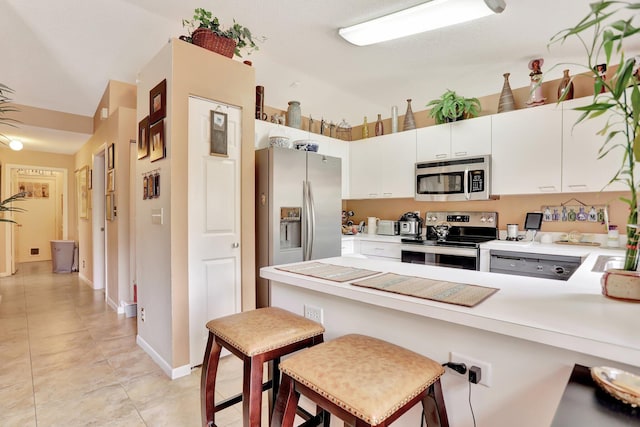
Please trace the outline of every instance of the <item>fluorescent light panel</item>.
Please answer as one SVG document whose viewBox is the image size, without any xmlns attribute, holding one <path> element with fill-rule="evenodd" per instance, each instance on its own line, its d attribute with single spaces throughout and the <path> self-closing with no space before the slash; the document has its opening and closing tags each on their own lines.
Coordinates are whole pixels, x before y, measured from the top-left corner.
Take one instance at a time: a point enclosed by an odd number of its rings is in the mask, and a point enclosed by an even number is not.
<svg viewBox="0 0 640 427">
<path fill-rule="evenodd" d="M 396 39 L 423 32 L 457 24 L 488 16 L 494 13 L 501 13 L 506 7 L 504 0 L 433 0 L 428 2 L 356 25 L 339 29 L 339 34 L 346 40 L 355 45 L 363 46 Z"/>
</svg>

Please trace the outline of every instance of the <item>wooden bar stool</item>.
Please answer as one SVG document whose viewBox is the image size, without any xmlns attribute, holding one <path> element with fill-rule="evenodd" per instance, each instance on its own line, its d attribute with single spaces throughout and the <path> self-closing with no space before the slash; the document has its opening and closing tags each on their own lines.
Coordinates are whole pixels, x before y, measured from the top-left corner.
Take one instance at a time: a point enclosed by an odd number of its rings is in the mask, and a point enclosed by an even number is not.
<svg viewBox="0 0 640 427">
<path fill-rule="evenodd" d="M 209 334 L 201 373 L 201 406 L 203 427 L 215 426 L 215 413 L 241 401 L 243 402 L 243 426 L 260 427 L 261 421 L 262 391 L 272 388 L 275 397 L 279 384 L 279 365 L 280 357 L 323 342 L 324 327 L 320 324 L 282 309 L 269 307 L 240 313 L 212 320 L 207 323 Z M 243 383 L 243 392 L 217 404 L 215 404 L 215 382 L 220 354 L 223 347 L 242 360 L 244 364 Z M 263 363 L 273 361 L 272 379 L 263 384 Z"/>
<path fill-rule="evenodd" d="M 293 425 L 299 394 L 303 395 L 319 406 L 342 419 L 345 423 L 354 426 L 387 426 L 420 401 L 423 407 L 428 427 L 449 427 L 440 380 L 445 369 L 437 362 L 411 351 L 378 339 L 356 334 L 340 337 L 309 349 L 285 359 L 280 365 L 282 379 L 271 423 L 272 427 Z"/>
</svg>

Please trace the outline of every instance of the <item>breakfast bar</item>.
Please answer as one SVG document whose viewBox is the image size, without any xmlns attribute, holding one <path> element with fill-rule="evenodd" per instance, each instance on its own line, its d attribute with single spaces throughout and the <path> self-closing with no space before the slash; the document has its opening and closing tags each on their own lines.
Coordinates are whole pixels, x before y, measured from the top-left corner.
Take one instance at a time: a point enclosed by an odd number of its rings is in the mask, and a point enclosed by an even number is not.
<svg viewBox="0 0 640 427">
<path fill-rule="evenodd" d="M 610 366 L 636 373 L 640 372 L 640 342 L 635 324 L 639 308 L 637 304 L 607 299 L 600 292 L 599 273 L 591 271 L 599 253 L 586 253 L 582 265 L 567 282 L 493 273 L 344 257 L 322 259 L 319 263 L 369 270 L 373 279 L 385 273 L 498 289 L 473 307 L 354 285 L 357 279 L 340 282 L 282 270 L 282 266 L 261 268 L 261 276 L 271 281 L 271 305 L 302 314 L 308 306 L 320 311 L 327 340 L 349 333 L 367 334 L 405 347 L 443 363 L 449 361 L 452 353 L 485 366 L 480 385 L 469 385 L 466 377 L 449 370 L 443 378 L 444 397 L 449 411 L 451 427 L 473 426 L 468 400 L 470 392 L 477 425 L 538 427 L 551 425 L 568 380 L 575 364 L 587 366 Z M 418 425 L 420 414 L 415 410 L 398 419 L 398 425 Z"/>
</svg>

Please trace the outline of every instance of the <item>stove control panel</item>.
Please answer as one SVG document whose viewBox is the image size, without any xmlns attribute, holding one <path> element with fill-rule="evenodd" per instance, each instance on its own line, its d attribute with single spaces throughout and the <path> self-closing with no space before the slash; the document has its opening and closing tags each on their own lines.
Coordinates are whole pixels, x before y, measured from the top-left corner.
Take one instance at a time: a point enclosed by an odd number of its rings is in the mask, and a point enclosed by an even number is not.
<svg viewBox="0 0 640 427">
<path fill-rule="evenodd" d="M 440 222 L 446 222 L 453 226 L 476 226 L 496 228 L 497 226 L 497 212 L 426 212 L 425 217 L 425 223 L 428 224 L 434 225 Z"/>
</svg>

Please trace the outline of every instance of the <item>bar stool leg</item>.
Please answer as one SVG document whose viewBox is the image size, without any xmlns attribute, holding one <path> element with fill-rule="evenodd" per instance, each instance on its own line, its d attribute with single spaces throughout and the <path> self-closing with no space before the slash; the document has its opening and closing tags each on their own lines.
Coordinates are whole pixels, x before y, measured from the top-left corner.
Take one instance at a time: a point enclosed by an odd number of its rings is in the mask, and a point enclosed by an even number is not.
<svg viewBox="0 0 640 427">
<path fill-rule="evenodd" d="M 222 348 L 210 331 L 209 335 L 202 367 L 201 386 L 200 385 L 201 399 L 202 422 L 204 427 L 210 427 L 215 425 L 215 382 L 220 355 Z"/>
<path fill-rule="evenodd" d="M 263 370 L 264 361 L 261 354 L 257 356 L 249 357 L 244 357 L 244 369 L 243 396 L 247 397 L 243 399 L 243 423 L 244 427 L 260 427 L 261 423 L 262 390 Z M 249 381 L 245 380 L 249 377 Z"/>
<path fill-rule="evenodd" d="M 427 427 L 449 427 L 448 419 L 440 379 L 438 379 L 435 383 L 431 385 L 428 392 L 423 398 L 422 402 L 424 414 Z"/>
<path fill-rule="evenodd" d="M 299 394 L 295 392 L 294 388 L 293 381 L 289 376 L 283 375 L 276 401 L 270 426 L 273 427 L 292 427 L 294 423 L 299 398 Z"/>
</svg>

